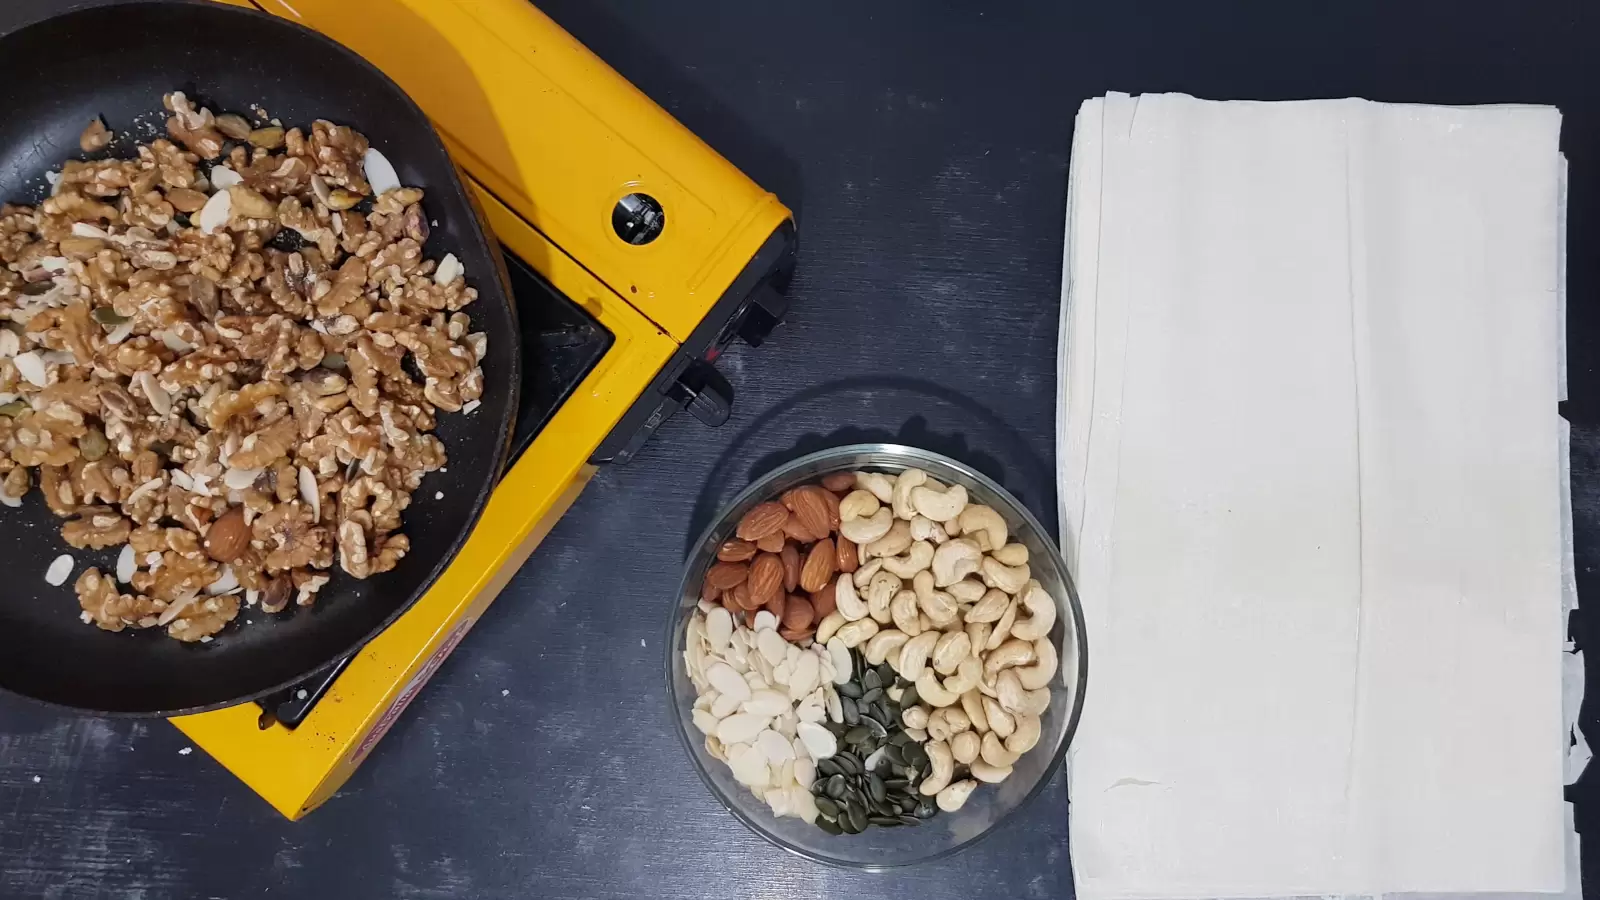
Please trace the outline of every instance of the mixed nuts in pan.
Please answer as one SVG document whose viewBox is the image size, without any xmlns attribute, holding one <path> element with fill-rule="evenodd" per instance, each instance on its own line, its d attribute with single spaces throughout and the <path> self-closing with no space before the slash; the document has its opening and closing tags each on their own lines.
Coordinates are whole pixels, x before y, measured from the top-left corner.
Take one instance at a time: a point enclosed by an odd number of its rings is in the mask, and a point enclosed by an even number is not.
<svg viewBox="0 0 1600 900">
<path fill-rule="evenodd" d="M 971 503 L 964 487 L 943 485 L 918 468 L 899 473 L 837 472 L 759 504 L 744 515 L 705 574 L 698 607 L 690 618 L 684 652 L 687 671 L 697 691 L 692 720 L 705 737 L 705 748 L 779 816 L 797 816 L 831 833 L 859 833 L 870 827 L 915 826 L 939 813 L 959 811 L 980 784 L 1004 781 L 1017 760 L 1036 746 L 1059 662 L 1051 635 L 1057 612 L 1055 601 L 1029 572 L 1027 547 L 1010 541 L 1007 523 L 992 507 Z"/>
</svg>

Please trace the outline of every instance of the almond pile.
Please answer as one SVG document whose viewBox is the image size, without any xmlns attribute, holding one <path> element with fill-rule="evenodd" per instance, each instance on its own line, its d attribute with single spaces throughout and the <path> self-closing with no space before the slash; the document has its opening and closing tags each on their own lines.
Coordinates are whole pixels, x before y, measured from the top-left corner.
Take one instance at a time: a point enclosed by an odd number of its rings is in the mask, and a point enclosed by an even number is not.
<svg viewBox="0 0 1600 900">
<path fill-rule="evenodd" d="M 855 572 L 859 565 L 858 545 L 837 533 L 841 524 L 840 493 L 854 488 L 854 473 L 829 474 L 820 485 L 806 485 L 787 491 L 778 500 L 761 503 L 744 515 L 735 529 L 736 537 L 723 543 L 717 553 L 718 561 L 707 570 L 700 599 L 719 603 L 737 618 L 764 609 L 773 613 L 780 624 L 779 636 L 794 643 L 814 637 L 817 623 L 835 611 L 834 575 Z"/>
</svg>

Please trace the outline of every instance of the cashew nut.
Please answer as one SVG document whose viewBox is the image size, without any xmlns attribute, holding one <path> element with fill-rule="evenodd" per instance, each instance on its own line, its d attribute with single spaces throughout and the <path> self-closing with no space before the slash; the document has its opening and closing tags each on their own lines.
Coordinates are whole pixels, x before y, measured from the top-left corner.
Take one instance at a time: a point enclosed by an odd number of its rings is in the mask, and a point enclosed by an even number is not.
<svg viewBox="0 0 1600 900">
<path fill-rule="evenodd" d="M 927 658 L 941 635 L 936 631 L 925 631 L 908 640 L 901 650 L 898 662 L 894 667 L 899 675 L 909 681 L 916 681 L 926 669 Z"/>
<path fill-rule="evenodd" d="M 985 655 L 983 664 L 985 677 L 994 676 L 1001 670 L 1010 667 L 1027 665 L 1035 660 L 1034 644 L 1013 637 L 994 650 Z"/>
<path fill-rule="evenodd" d="M 842 572 L 838 577 L 835 586 L 835 609 L 848 623 L 866 618 L 869 613 L 868 607 L 860 597 L 850 575 Z"/>
<path fill-rule="evenodd" d="M 1037 580 L 1030 580 L 1019 599 L 1022 605 L 1029 614 L 1028 618 L 1017 621 L 1012 628 L 1012 635 L 1023 640 L 1034 641 L 1047 637 L 1056 622 L 1056 607 L 1053 599 Z"/>
<path fill-rule="evenodd" d="M 981 737 L 975 732 L 968 730 L 954 735 L 949 741 L 955 762 L 965 765 L 969 765 L 976 761 L 981 751 Z"/>
<path fill-rule="evenodd" d="M 995 767 L 1008 767 L 1013 765 L 1021 754 L 1010 751 L 996 732 L 992 731 L 982 737 L 980 754 L 985 762 Z"/>
<path fill-rule="evenodd" d="M 977 602 L 985 595 L 987 588 L 980 582 L 970 578 L 959 580 L 944 589 L 961 604 L 972 604 Z"/>
<path fill-rule="evenodd" d="M 916 515 L 910 521 L 909 526 L 911 534 L 914 540 L 926 540 L 939 543 L 948 538 L 943 526 L 922 515 Z"/>
<path fill-rule="evenodd" d="M 1010 596 L 1000 589 L 996 588 L 987 590 L 975 604 L 965 615 L 965 621 L 969 623 L 992 623 L 998 621 L 1012 602 Z"/>
<path fill-rule="evenodd" d="M 927 707 L 918 705 L 902 711 L 902 724 L 907 728 L 926 729 L 932 715 Z"/>
<path fill-rule="evenodd" d="M 1015 731 L 1005 739 L 1005 748 L 1011 752 L 1020 755 L 1031 749 L 1038 743 L 1041 732 L 1041 721 L 1038 715 L 1024 715 L 1015 717 Z"/>
<path fill-rule="evenodd" d="M 992 556 L 983 559 L 980 569 L 981 579 L 990 587 L 999 588 L 1009 594 L 1016 595 L 1027 585 L 1031 572 L 1026 565 L 1014 567 L 1007 566 Z"/>
<path fill-rule="evenodd" d="M 893 654 L 897 654 L 905 642 L 909 640 L 909 636 L 901 631 L 893 629 L 881 630 L 868 641 L 864 653 L 867 663 L 875 666 L 881 664 Z"/>
<path fill-rule="evenodd" d="M 887 572 L 879 572 L 871 581 L 866 591 L 868 612 L 870 616 L 881 624 L 887 624 L 892 621 L 890 605 L 895 595 L 902 587 L 901 579 Z"/>
<path fill-rule="evenodd" d="M 985 650 L 994 650 L 1008 639 L 1014 624 L 1019 603 L 1015 599 L 1011 599 L 1000 619 L 994 625 L 989 638 L 985 646 Z"/>
<path fill-rule="evenodd" d="M 986 505 L 972 504 L 961 512 L 958 521 L 959 530 L 961 534 L 975 538 L 981 550 L 989 552 L 1004 546 L 1007 540 L 1008 528 L 1005 521 L 996 510 Z"/>
<path fill-rule="evenodd" d="M 966 539 L 953 539 L 941 545 L 934 551 L 931 561 L 931 567 L 937 587 L 947 587 L 960 581 L 968 575 L 978 571 L 983 555 L 975 543 Z"/>
<path fill-rule="evenodd" d="M 942 635 L 936 644 L 931 655 L 931 665 L 941 675 L 953 674 L 962 660 L 970 658 L 971 650 L 970 640 L 964 631 L 952 631 Z"/>
<path fill-rule="evenodd" d="M 1041 714 L 1049 707 L 1050 693 L 1048 689 L 1030 690 L 1024 689 L 1013 670 L 1008 669 L 998 672 L 996 689 L 1001 707 L 1018 717 Z"/>
<path fill-rule="evenodd" d="M 893 557 L 906 551 L 912 544 L 909 525 L 903 521 L 894 520 L 890 528 L 878 539 L 859 548 L 863 558 Z"/>
<path fill-rule="evenodd" d="M 932 573 L 926 570 L 913 575 L 913 590 L 917 597 L 919 606 L 934 626 L 942 628 L 955 622 L 959 611 L 959 606 L 951 596 L 934 588 L 934 579 Z"/>
<path fill-rule="evenodd" d="M 924 541 L 918 541 L 911 544 L 907 555 L 884 559 L 883 569 L 901 578 L 911 578 L 920 572 L 928 570 L 935 556 L 935 549 L 931 543 Z"/>
<path fill-rule="evenodd" d="M 931 772 L 919 785 L 919 792 L 925 796 L 934 796 L 947 786 L 953 773 L 953 757 L 949 747 L 944 741 L 931 741 L 923 746 L 931 764 Z"/>
<path fill-rule="evenodd" d="M 946 690 L 959 696 L 977 687 L 981 679 L 981 664 L 976 658 L 969 656 L 962 660 L 958 666 L 956 674 L 944 680 L 943 685 Z"/>
<path fill-rule="evenodd" d="M 969 772 L 976 779 L 983 782 L 993 784 L 1002 782 L 1011 775 L 1013 770 L 1011 766 L 1000 767 L 992 765 L 981 759 L 976 759 L 969 763 Z"/>
<path fill-rule="evenodd" d="M 890 611 L 892 620 L 898 629 L 910 636 L 914 637 L 925 631 L 921 624 L 921 618 L 914 592 L 910 590 L 901 590 L 892 598 Z"/>
<path fill-rule="evenodd" d="M 951 736 L 971 730 L 971 722 L 969 718 L 959 705 L 954 705 L 942 709 L 945 723 Z"/>
<path fill-rule="evenodd" d="M 888 504 L 892 499 L 894 484 L 894 479 L 881 473 L 859 471 L 855 473 L 855 487 L 866 490 L 875 496 L 881 503 Z"/>
<path fill-rule="evenodd" d="M 989 731 L 990 729 L 982 703 L 982 695 L 974 689 L 963 693 L 960 701 L 963 710 L 967 715 L 974 731 L 981 733 Z"/>
<path fill-rule="evenodd" d="M 895 482 L 891 502 L 895 518 L 909 521 L 917 513 L 911 502 L 911 491 L 927 482 L 928 476 L 926 472 L 915 468 L 908 468 L 899 474 Z"/>
<path fill-rule="evenodd" d="M 872 578 L 882 569 L 882 559 L 872 559 L 859 566 L 852 576 L 854 582 L 858 590 L 865 590 L 869 585 Z"/>
<path fill-rule="evenodd" d="M 924 485 L 912 488 L 909 497 L 911 505 L 917 513 L 933 521 L 942 523 L 955 520 L 966 507 L 968 502 L 968 496 L 965 487 L 957 485 L 941 491 Z"/>
<path fill-rule="evenodd" d="M 944 708 L 935 708 L 930 715 L 926 728 L 931 739 L 938 741 L 947 741 L 951 736 L 952 732 L 947 721 Z"/>
<path fill-rule="evenodd" d="M 981 657 L 986 650 L 986 645 L 992 629 L 990 623 L 968 623 L 965 627 L 968 636 L 974 657 Z"/>
<path fill-rule="evenodd" d="M 997 550 L 992 551 L 991 555 L 1002 564 L 1015 567 L 1025 565 L 1029 562 L 1030 555 L 1027 547 L 1019 543 L 1010 543 Z"/>
<path fill-rule="evenodd" d="M 956 812 L 962 808 L 978 785 L 976 781 L 968 778 L 947 786 L 938 793 L 936 801 L 938 808 L 946 812 Z"/>
<path fill-rule="evenodd" d="M 927 741 L 928 737 L 926 730 L 922 728 L 913 728 L 909 727 L 905 729 L 907 735 L 913 740 L 919 743 L 923 743 Z"/>
<path fill-rule="evenodd" d="M 849 494 L 840 501 L 839 512 L 841 523 L 847 522 L 860 518 L 867 518 L 873 516 L 881 507 L 880 500 L 869 491 L 862 489 L 857 489 Z"/>
<path fill-rule="evenodd" d="M 870 618 L 864 618 L 859 620 L 847 622 L 836 631 L 834 635 L 844 644 L 847 649 L 856 647 L 874 636 L 879 630 L 878 624 Z"/>
<path fill-rule="evenodd" d="M 936 707 L 947 707 L 955 703 L 959 698 L 959 694 L 946 690 L 939 680 L 937 676 L 931 669 L 924 667 L 916 680 L 917 693 L 921 699 Z"/>
<path fill-rule="evenodd" d="M 984 696 L 981 701 L 984 714 L 992 732 L 1002 739 L 1009 736 L 1015 731 L 1015 719 L 1002 708 L 994 698 Z"/>
<path fill-rule="evenodd" d="M 877 512 L 869 516 L 840 522 L 839 533 L 859 546 L 864 546 L 878 540 L 888 534 L 895 522 L 889 510 L 880 508 Z"/>
<path fill-rule="evenodd" d="M 819 623 L 813 639 L 816 643 L 826 644 L 847 621 L 837 610 L 829 614 Z"/>
<path fill-rule="evenodd" d="M 1038 690 L 1048 686 L 1056 674 L 1058 667 L 1058 655 L 1054 643 L 1046 636 L 1034 641 L 1032 648 L 1036 660 L 1033 665 L 1020 667 L 1015 670 L 1017 678 L 1022 687 L 1029 690 Z"/>
</svg>

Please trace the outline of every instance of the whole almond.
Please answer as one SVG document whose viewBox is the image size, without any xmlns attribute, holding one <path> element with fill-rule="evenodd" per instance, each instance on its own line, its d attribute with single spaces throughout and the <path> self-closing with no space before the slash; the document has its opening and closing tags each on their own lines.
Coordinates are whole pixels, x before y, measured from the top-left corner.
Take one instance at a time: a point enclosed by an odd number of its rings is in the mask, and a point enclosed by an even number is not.
<svg viewBox="0 0 1600 900">
<path fill-rule="evenodd" d="M 789 600 L 789 596 L 781 591 L 774 598 L 763 605 L 763 609 L 772 613 L 781 623 L 787 608 Z"/>
<path fill-rule="evenodd" d="M 817 487 L 815 493 L 822 499 L 828 510 L 829 533 L 837 531 L 841 524 L 840 505 L 840 497 L 832 492 Z"/>
<path fill-rule="evenodd" d="M 198 211 L 204 206 L 208 199 L 207 195 L 196 190 L 185 188 L 170 188 L 166 194 L 166 199 L 176 210 L 186 213 L 192 213 Z"/>
<path fill-rule="evenodd" d="M 780 551 L 786 540 L 784 532 L 780 529 L 757 539 L 756 544 L 757 548 L 764 552 L 775 553 Z"/>
<path fill-rule="evenodd" d="M 700 599 L 706 601 L 718 601 L 725 592 L 721 589 L 715 586 L 708 570 L 708 572 L 702 583 L 702 587 L 700 593 Z"/>
<path fill-rule="evenodd" d="M 234 506 L 213 522 L 207 532 L 204 543 L 206 552 L 214 561 L 228 563 L 238 560 L 249 546 L 251 531 L 244 518 L 244 507 Z"/>
<path fill-rule="evenodd" d="M 717 553 L 718 560 L 725 562 L 744 562 L 752 558 L 756 554 L 757 549 L 754 543 L 738 539 L 730 539 L 720 546 Z"/>
<path fill-rule="evenodd" d="M 818 623 L 836 610 L 836 582 L 830 579 L 821 589 L 810 594 L 810 601 L 813 608 L 815 618 Z"/>
<path fill-rule="evenodd" d="M 774 553 L 761 553 L 752 562 L 750 566 L 748 582 L 751 595 L 758 606 L 764 605 L 783 593 L 783 568 L 779 556 Z"/>
<path fill-rule="evenodd" d="M 815 633 L 815 628 L 808 627 L 802 630 L 797 630 L 785 628 L 779 629 L 779 636 L 792 643 L 797 643 L 812 638 Z"/>
<path fill-rule="evenodd" d="M 757 610 L 762 605 L 753 595 L 748 581 L 744 581 L 735 587 L 732 592 L 735 604 L 740 608 L 747 611 Z"/>
<path fill-rule="evenodd" d="M 757 541 L 764 536 L 780 531 L 788 515 L 788 510 L 780 503 L 768 501 L 758 505 L 745 514 L 736 527 L 736 533 L 739 538 L 749 541 Z"/>
<path fill-rule="evenodd" d="M 833 542 L 826 537 L 813 544 L 802 566 L 799 583 L 800 587 L 809 592 L 820 590 L 836 571 L 836 552 Z"/>
<path fill-rule="evenodd" d="M 796 513 L 791 512 L 783 527 L 783 535 L 801 544 L 808 544 L 813 542 L 821 536 L 813 533 L 807 528 Z"/>
<path fill-rule="evenodd" d="M 722 607 L 727 610 L 737 618 L 742 613 L 742 609 L 735 602 L 733 590 L 721 592 L 719 602 Z"/>
<path fill-rule="evenodd" d="M 749 567 L 746 563 L 738 562 L 719 562 L 709 568 L 706 576 L 708 583 L 720 590 L 728 590 L 745 581 L 748 575 Z"/>
<path fill-rule="evenodd" d="M 803 598 L 795 597 L 787 603 L 784 615 L 781 620 L 783 627 L 793 630 L 803 630 L 812 624 L 814 612 L 810 603 Z"/>
<path fill-rule="evenodd" d="M 859 566 L 859 552 L 856 544 L 840 534 L 836 541 L 836 565 L 839 572 L 854 573 Z"/>
<path fill-rule="evenodd" d="M 855 488 L 855 477 L 853 472 L 844 471 L 831 473 L 823 477 L 822 486 L 831 492 L 849 492 Z"/>
<path fill-rule="evenodd" d="M 798 585 L 801 568 L 801 561 L 798 546 L 791 542 L 786 542 L 779 555 L 784 571 L 784 586 L 787 591 L 794 591 Z"/>
<path fill-rule="evenodd" d="M 819 486 L 808 485 L 796 489 L 789 494 L 792 499 L 791 508 L 805 530 L 819 539 L 832 533 L 834 526 L 830 525 L 830 517 L 828 499 L 833 496 Z M 833 498 L 835 511 L 837 508 L 837 498 Z"/>
</svg>

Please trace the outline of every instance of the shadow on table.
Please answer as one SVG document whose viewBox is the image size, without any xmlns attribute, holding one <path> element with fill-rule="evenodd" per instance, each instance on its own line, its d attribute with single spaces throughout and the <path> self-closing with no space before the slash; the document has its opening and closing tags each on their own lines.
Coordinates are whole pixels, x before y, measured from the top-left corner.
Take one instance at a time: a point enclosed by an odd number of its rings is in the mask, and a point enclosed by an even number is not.
<svg viewBox="0 0 1600 900">
<path fill-rule="evenodd" d="M 986 406 L 964 394 L 925 380 L 906 376 L 863 376 L 824 383 L 797 393 L 772 406 L 751 420 L 718 458 L 691 511 L 685 555 L 691 553 L 700 535 L 729 500 L 743 487 L 784 464 L 809 453 L 854 443 L 898 443 L 940 453 L 974 468 L 1008 490 L 1037 515 L 1053 535 L 1056 528 L 1054 475 L 1050 465 L 1029 447 L 1023 436 Z M 849 420 L 884 424 L 830 426 Z M 771 449 L 773 441 L 790 441 L 781 449 Z"/>
</svg>

